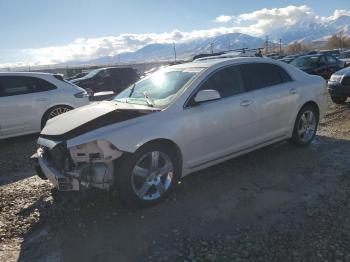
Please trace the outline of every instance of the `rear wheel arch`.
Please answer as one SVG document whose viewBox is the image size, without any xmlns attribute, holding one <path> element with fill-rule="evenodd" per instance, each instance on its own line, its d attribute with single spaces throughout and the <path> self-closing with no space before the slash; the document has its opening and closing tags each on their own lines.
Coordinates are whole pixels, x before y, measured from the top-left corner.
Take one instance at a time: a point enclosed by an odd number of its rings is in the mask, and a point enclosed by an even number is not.
<svg viewBox="0 0 350 262">
<path fill-rule="evenodd" d="M 311 106 L 315 108 L 317 112 L 319 118 L 320 113 L 320 109 L 318 105 L 315 101 L 310 100 L 310 101 L 304 103 L 300 108 L 298 112 L 298 113 L 304 108 L 307 106 Z"/>
<path fill-rule="evenodd" d="M 66 104 L 58 104 L 53 106 L 52 106 L 47 109 L 43 115 L 41 119 L 41 130 L 44 127 L 48 119 L 48 114 L 54 109 L 60 107 L 65 107 L 70 109 L 71 110 L 75 108 L 71 106 Z"/>
</svg>

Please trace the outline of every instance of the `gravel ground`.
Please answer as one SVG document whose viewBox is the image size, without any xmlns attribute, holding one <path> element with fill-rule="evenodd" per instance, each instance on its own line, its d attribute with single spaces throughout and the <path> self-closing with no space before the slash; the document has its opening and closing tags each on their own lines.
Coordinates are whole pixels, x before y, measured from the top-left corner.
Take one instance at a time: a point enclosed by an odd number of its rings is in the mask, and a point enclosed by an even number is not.
<svg viewBox="0 0 350 262">
<path fill-rule="evenodd" d="M 28 136 L 0 141 L 0 261 L 217 261 L 350 261 L 350 104 L 339 106 L 330 103 L 330 109 L 320 125 L 316 141 L 309 148 L 296 148 L 282 142 L 196 173 L 183 179 L 170 199 L 154 207 L 140 210 L 128 210 L 106 193 L 94 192 L 84 196 L 71 194 L 63 200 L 51 187 L 49 183 L 36 177 L 29 158 L 35 149 L 35 136 Z"/>
</svg>

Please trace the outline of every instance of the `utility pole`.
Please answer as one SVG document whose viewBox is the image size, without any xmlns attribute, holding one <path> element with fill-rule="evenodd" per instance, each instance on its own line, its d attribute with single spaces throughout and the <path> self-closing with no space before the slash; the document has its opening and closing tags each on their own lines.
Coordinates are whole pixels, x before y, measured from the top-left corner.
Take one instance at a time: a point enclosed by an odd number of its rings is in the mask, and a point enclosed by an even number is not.
<svg viewBox="0 0 350 262">
<path fill-rule="evenodd" d="M 213 50 L 213 43 L 210 44 L 211 48 L 211 53 L 213 54 L 214 53 Z"/>
<path fill-rule="evenodd" d="M 266 36 L 265 49 L 265 53 L 268 54 L 268 33 Z"/>
<path fill-rule="evenodd" d="M 174 58 L 174 61 L 176 64 L 177 60 L 177 56 L 175 42 L 173 42 Z"/>
<path fill-rule="evenodd" d="M 280 37 L 279 42 L 279 53 L 281 56 L 282 50 L 282 40 Z"/>
</svg>

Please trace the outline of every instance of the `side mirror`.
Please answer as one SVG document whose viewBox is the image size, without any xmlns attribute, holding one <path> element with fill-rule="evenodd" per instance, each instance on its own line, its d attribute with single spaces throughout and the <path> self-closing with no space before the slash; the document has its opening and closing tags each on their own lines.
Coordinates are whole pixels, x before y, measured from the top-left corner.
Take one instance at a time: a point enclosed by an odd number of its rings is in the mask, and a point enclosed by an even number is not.
<svg viewBox="0 0 350 262">
<path fill-rule="evenodd" d="M 194 100 L 197 104 L 198 103 L 209 101 L 217 100 L 221 98 L 221 97 L 218 91 L 209 89 L 211 90 L 202 90 L 198 92 L 194 98 Z"/>
</svg>

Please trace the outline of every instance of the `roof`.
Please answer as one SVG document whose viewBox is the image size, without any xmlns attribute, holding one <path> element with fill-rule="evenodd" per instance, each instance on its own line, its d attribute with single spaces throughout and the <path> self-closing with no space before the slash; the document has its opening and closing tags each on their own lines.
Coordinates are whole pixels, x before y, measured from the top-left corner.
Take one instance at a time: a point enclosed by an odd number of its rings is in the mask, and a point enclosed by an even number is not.
<svg viewBox="0 0 350 262">
<path fill-rule="evenodd" d="M 28 75 L 35 76 L 43 76 L 54 75 L 58 75 L 56 74 L 51 73 L 37 72 L 0 72 L 0 75 L 4 75 L 9 76 L 13 75 L 14 76 L 21 76 L 19 75 L 28 76 Z"/>
<path fill-rule="evenodd" d="M 191 62 L 181 64 L 177 65 L 171 66 L 171 68 L 186 68 L 197 67 L 206 68 L 219 64 L 227 64 L 227 62 L 231 61 L 233 65 L 234 63 L 255 62 L 275 62 L 276 61 L 270 58 L 260 57 L 232 57 L 230 58 L 216 58 L 204 60 L 198 60 Z"/>
</svg>

